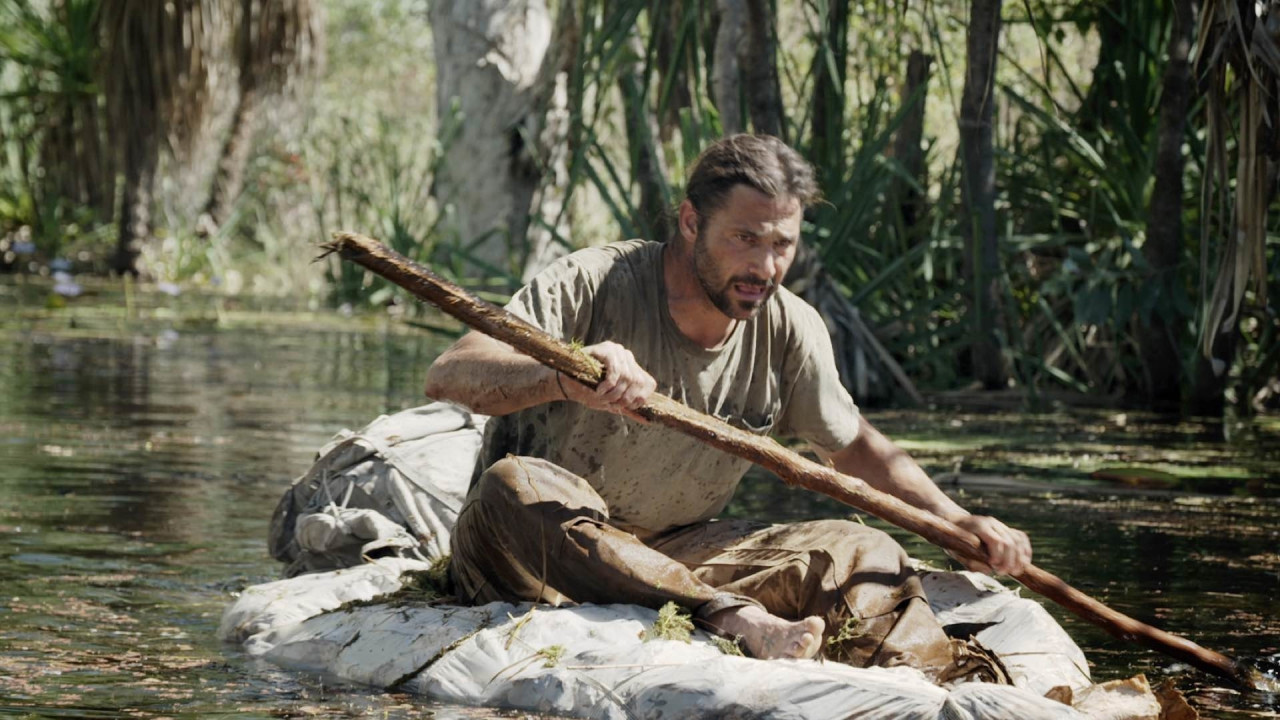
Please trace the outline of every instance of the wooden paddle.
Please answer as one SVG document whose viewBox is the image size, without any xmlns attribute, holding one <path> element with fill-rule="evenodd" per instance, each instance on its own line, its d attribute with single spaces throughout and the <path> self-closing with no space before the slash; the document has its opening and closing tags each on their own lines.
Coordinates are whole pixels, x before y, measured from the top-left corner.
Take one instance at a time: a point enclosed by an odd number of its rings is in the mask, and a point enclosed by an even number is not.
<svg viewBox="0 0 1280 720">
<path fill-rule="evenodd" d="M 798 485 L 819 492 L 906 529 L 957 555 L 985 562 L 981 541 L 969 531 L 869 486 L 866 482 L 804 458 L 766 437 L 757 436 L 691 409 L 666 396 L 655 394 L 635 413 L 647 420 L 686 433 L 712 446 L 767 468 L 791 485 Z M 478 331 L 496 339 L 589 386 L 596 386 L 602 377 L 602 366 L 592 357 L 494 305 L 484 301 L 372 239 L 351 232 L 338 232 L 324 248 L 385 278 Z M 1139 643 L 1251 689 L 1258 689 L 1262 678 L 1256 670 L 1223 655 L 1119 613 L 1041 569 L 1031 565 L 1013 578 L 1118 638 Z"/>
</svg>

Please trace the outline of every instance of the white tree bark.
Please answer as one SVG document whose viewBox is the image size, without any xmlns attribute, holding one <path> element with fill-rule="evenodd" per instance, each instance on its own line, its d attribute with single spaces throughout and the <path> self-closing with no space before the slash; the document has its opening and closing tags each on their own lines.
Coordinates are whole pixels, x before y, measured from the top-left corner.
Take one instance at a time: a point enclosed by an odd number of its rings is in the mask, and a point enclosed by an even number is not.
<svg viewBox="0 0 1280 720">
<path fill-rule="evenodd" d="M 742 52 L 748 26 L 746 6 L 742 0 L 717 0 L 716 7 L 719 14 L 719 23 L 715 43 L 715 65 L 712 80 L 714 98 L 720 117 L 724 136 L 744 131 L 740 101 L 741 83 L 739 56 Z"/>
<path fill-rule="evenodd" d="M 446 213 L 445 231 L 453 231 L 470 258 L 469 269 L 483 276 L 493 277 L 490 267 L 509 277 L 519 277 L 526 266 L 541 266 L 557 255 L 555 236 L 568 237 L 561 211 L 567 160 L 561 139 L 567 126 L 566 76 L 543 63 L 560 59 L 559 53 L 547 54 L 552 42 L 552 21 L 545 0 L 438 0 L 430 6 L 437 72 L 437 93 L 444 157 L 435 181 L 436 195 Z"/>
<path fill-rule="evenodd" d="M 530 136 L 537 138 L 538 165 L 541 169 L 541 180 L 532 200 L 529 217 L 538 220 L 528 225 L 524 247 L 522 280 L 526 282 L 569 250 L 569 215 L 566 203 L 571 178 L 569 169 L 571 152 L 568 140 L 571 128 L 569 75 L 578 58 L 579 36 L 577 0 L 561 0 L 557 22 L 550 41 L 552 49 L 544 56 L 534 91 L 534 110 L 529 117 L 531 128 Z"/>
</svg>

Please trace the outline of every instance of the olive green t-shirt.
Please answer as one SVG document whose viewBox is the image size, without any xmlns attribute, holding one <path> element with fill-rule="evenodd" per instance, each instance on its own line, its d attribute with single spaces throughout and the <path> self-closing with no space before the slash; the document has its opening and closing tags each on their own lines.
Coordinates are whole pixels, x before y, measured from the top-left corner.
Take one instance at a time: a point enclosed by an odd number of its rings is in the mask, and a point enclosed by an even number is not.
<svg viewBox="0 0 1280 720">
<path fill-rule="evenodd" d="M 715 349 L 705 349 L 682 334 L 668 312 L 661 243 L 633 240 L 574 252 L 542 272 L 512 298 L 506 309 L 561 339 L 591 345 L 610 340 L 628 348 L 657 382 L 657 391 L 753 433 L 803 438 L 822 450 L 837 451 L 853 441 L 859 428 L 859 411 L 838 377 L 828 331 L 816 310 L 781 286 L 754 318 L 738 322 L 727 340 Z M 542 457 L 586 479 L 607 503 L 612 520 L 652 533 L 715 517 L 730 500 L 749 463 L 672 430 L 562 401 L 540 405 L 489 420 L 480 461 L 481 469 L 509 454 Z"/>
</svg>

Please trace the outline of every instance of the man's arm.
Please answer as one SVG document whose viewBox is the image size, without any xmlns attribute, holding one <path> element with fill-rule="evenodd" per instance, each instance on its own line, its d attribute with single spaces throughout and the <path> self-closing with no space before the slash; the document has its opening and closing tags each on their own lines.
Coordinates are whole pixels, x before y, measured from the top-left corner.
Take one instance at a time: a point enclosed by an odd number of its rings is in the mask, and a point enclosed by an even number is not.
<svg viewBox="0 0 1280 720">
<path fill-rule="evenodd" d="M 436 359 L 427 372 L 425 394 L 434 399 L 451 401 L 478 413 L 489 415 L 504 415 L 540 404 L 563 399 L 554 371 L 503 343 L 478 332 L 471 332 L 457 341 Z"/>
<path fill-rule="evenodd" d="M 857 438 L 844 449 L 825 455 L 840 472 L 863 479 L 874 488 L 893 495 L 910 504 L 954 523 L 978 536 L 989 554 L 987 564 L 966 562 L 971 569 L 985 572 L 1016 573 L 1032 560 L 1030 540 L 1024 532 L 1009 527 L 995 518 L 971 514 L 942 492 L 912 458 L 863 418 L 859 418 L 860 426 Z"/>
<path fill-rule="evenodd" d="M 630 410 L 641 407 L 656 387 L 654 379 L 640 367 L 631 352 L 616 343 L 606 342 L 582 348 L 585 352 L 599 360 L 605 368 L 605 377 L 594 390 L 545 366 L 508 345 L 477 332 L 470 332 L 447 349 L 428 369 L 425 392 L 428 397 L 455 402 L 475 412 L 488 415 L 505 415 L 540 404 L 564 400 L 577 402 L 593 409 L 630 415 Z"/>
</svg>

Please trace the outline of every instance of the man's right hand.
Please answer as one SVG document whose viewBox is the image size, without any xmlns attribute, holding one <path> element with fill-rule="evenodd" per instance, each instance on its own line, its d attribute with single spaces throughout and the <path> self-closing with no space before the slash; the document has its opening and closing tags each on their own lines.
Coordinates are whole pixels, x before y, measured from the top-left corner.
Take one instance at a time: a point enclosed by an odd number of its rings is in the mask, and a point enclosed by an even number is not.
<svg viewBox="0 0 1280 720">
<path fill-rule="evenodd" d="M 607 341 L 583 348 L 585 352 L 600 362 L 606 371 L 600 383 L 593 389 L 561 373 L 558 379 L 568 399 L 593 409 L 636 417 L 632 411 L 644 405 L 657 386 L 652 376 L 640 367 L 631 351 L 616 343 Z"/>
</svg>

